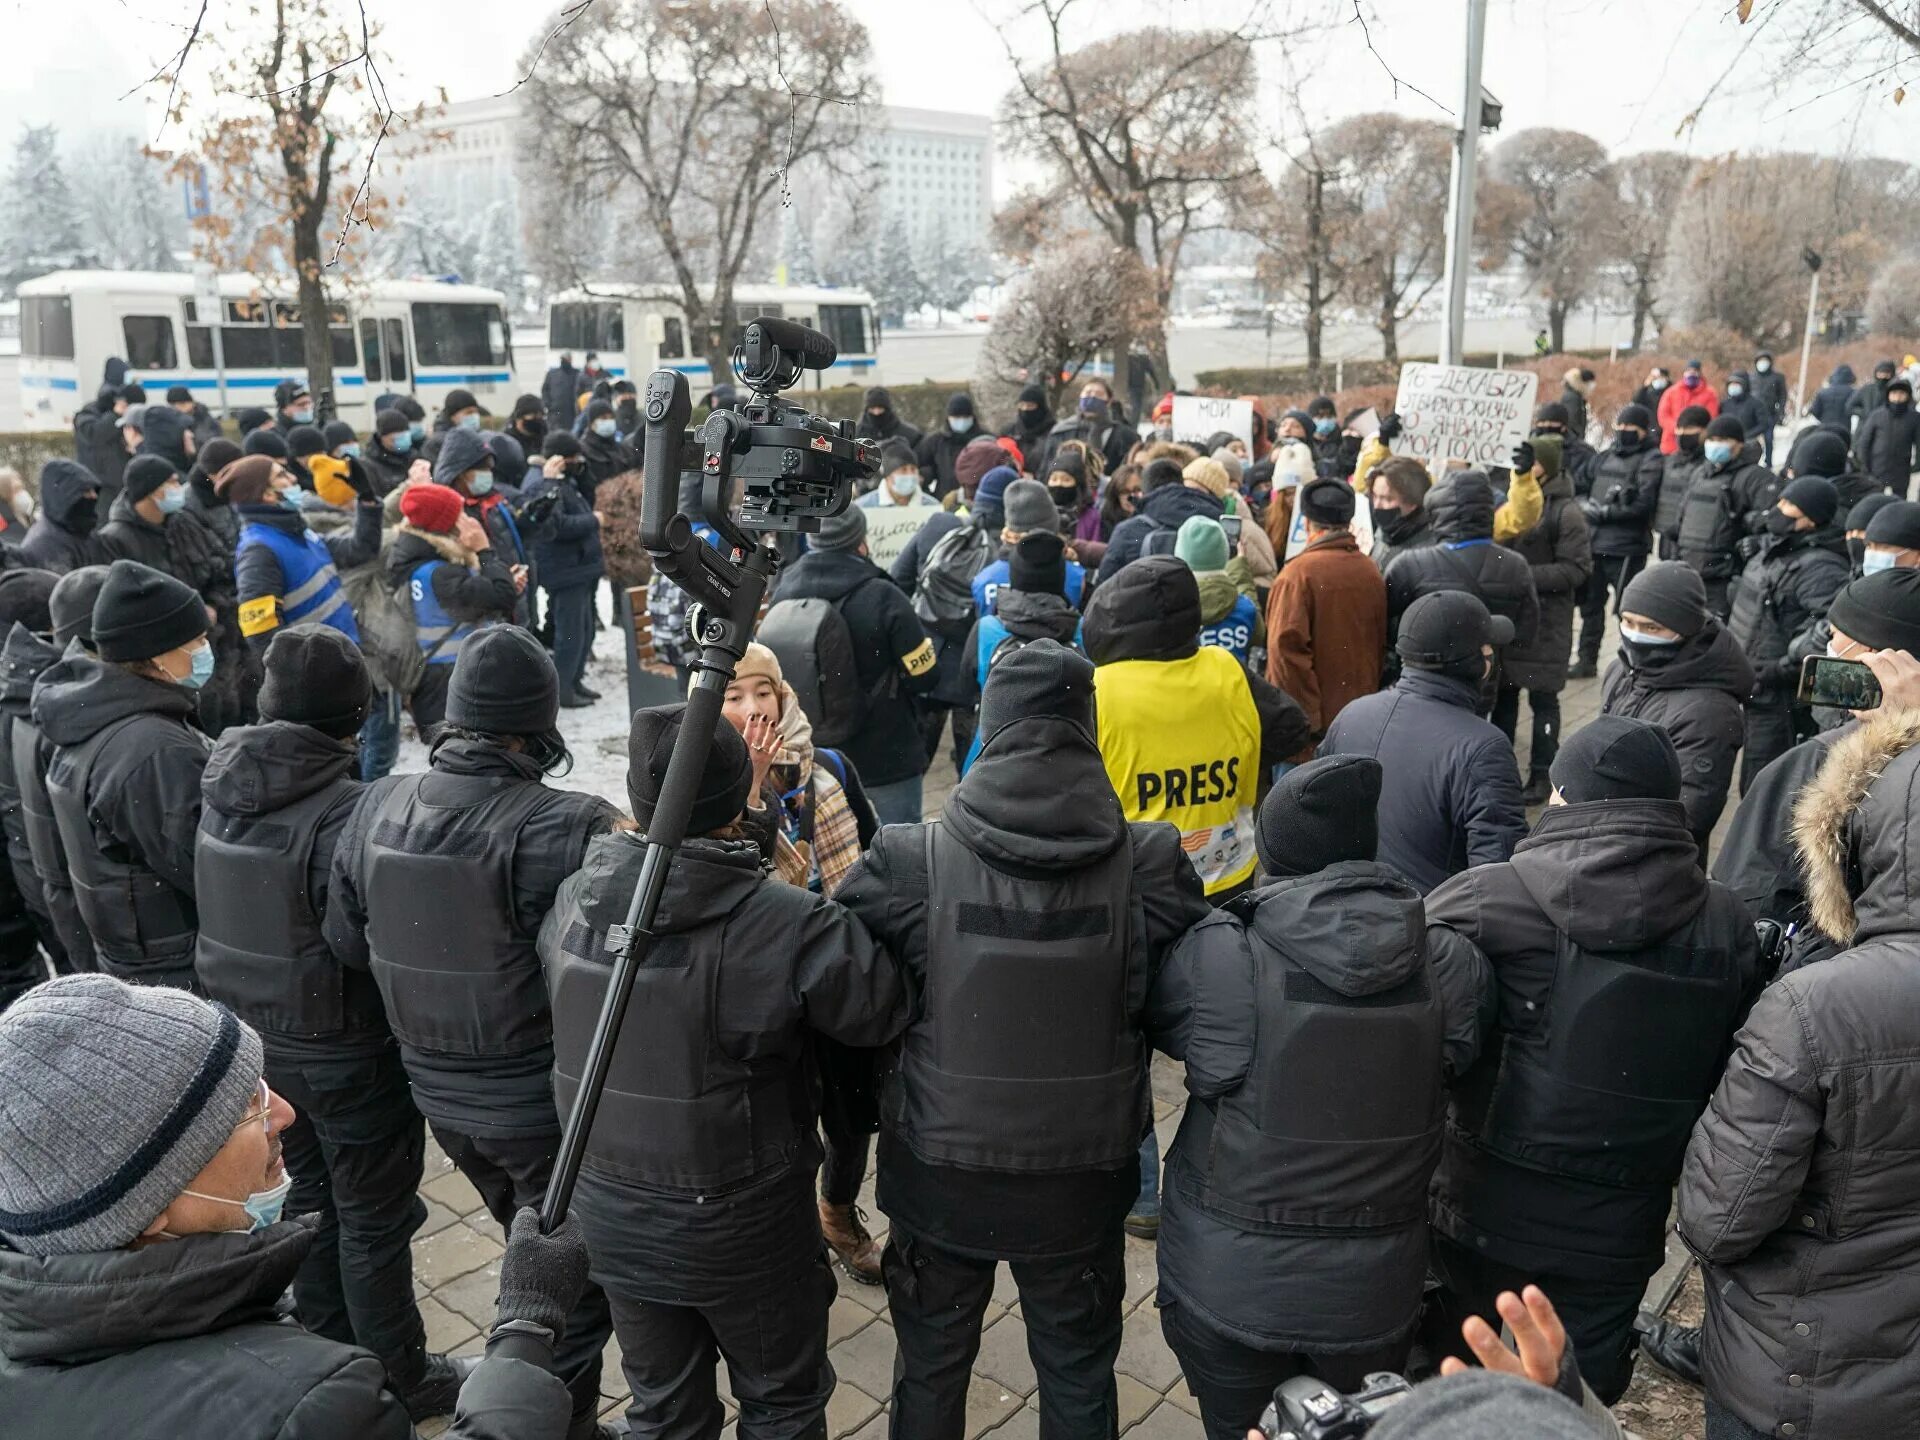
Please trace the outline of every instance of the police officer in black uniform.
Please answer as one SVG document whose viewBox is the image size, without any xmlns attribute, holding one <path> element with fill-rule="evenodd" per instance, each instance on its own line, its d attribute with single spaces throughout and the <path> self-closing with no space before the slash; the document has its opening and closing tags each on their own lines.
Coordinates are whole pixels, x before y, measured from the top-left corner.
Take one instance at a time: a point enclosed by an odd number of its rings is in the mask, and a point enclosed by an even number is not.
<svg viewBox="0 0 1920 1440">
<path fill-rule="evenodd" d="M 51 920 L 27 843 L 12 755 L 11 730 L 15 720 L 27 714 L 34 682 L 61 654 L 51 641 L 50 597 L 59 577 L 44 569 L 11 569 L 0 571 L 0 629 L 5 635 L 0 650 L 0 827 L 4 828 L 7 863 L 0 877 L 0 1010 L 20 994 L 46 978 L 40 955 L 42 948 L 59 972 L 68 968 L 63 945 Z"/>
<path fill-rule="evenodd" d="M 1190 1102 L 1168 1154 L 1157 1246 L 1162 1329 L 1200 1406 L 1209 1440 L 1244 1440 L 1282 1381 L 1307 1371 L 1343 1391 L 1359 1389 L 1367 1374 L 1405 1368 L 1427 1271 L 1426 1191 L 1440 1152 L 1446 1081 L 1472 1064 L 1491 1014 L 1492 986 L 1485 957 L 1447 930 L 1426 928 L 1421 893 L 1394 871 L 1376 863 L 1381 765 L 1370 757 L 1343 754 L 1307 762 L 1284 775 L 1261 805 L 1255 834 L 1266 885 L 1203 921 L 1173 952 L 1159 990 L 1207 998 L 1166 1048 L 1185 1063 Z"/>
<path fill-rule="evenodd" d="M 371 785 L 338 842 L 330 882 L 324 935 L 342 963 L 373 972 L 419 1109 L 445 1153 L 473 1184 L 504 1230 L 519 1207 L 541 1203 L 561 1135 L 550 1078 L 554 1052 L 546 987 L 534 941 L 562 881 L 580 867 L 591 839 L 613 827 L 620 813 L 598 796 L 547 788 L 541 778 L 570 761 L 557 729 L 558 682 L 552 661 L 527 630 L 497 625 L 463 641 L 448 691 L 445 726 L 433 744 L 428 773 L 385 777 Z M 590 1286 L 569 1317 L 555 1366 L 575 1398 L 570 1440 L 595 1436 L 601 1354 L 611 1328 L 605 1295 Z"/>
<path fill-rule="evenodd" d="M 963 1434 L 967 1380 L 998 1261 L 1011 1263 L 1038 1378 L 1041 1433 L 1080 1436 L 1114 1433 L 1124 1271 L 1122 1222 L 1139 1188 L 1138 1148 L 1151 1123 L 1147 1010 L 1150 984 L 1174 940 L 1210 912 L 1173 826 L 1127 823 L 1105 774 L 1096 737 L 1092 665 L 1075 652 L 1042 638 L 1005 657 L 988 676 L 980 711 L 981 751 L 935 824 L 886 827 L 837 895 L 908 969 L 918 1002 L 883 1089 L 877 1199 L 893 1223 L 882 1265 L 899 1348 L 889 1422 L 894 1440 L 956 1440 Z M 1035 806 L 1036 794 L 1071 795 L 1071 803 Z"/>
<path fill-rule="evenodd" d="M 417 1194 L 424 1165 L 424 1131 L 373 979 L 336 963 L 321 930 L 336 844 L 361 794 L 354 741 L 369 708 L 370 682 L 359 648 L 338 630 L 311 621 L 278 631 L 266 651 L 257 725 L 225 730 L 207 763 L 195 867 L 195 893 L 202 898 L 196 967 L 203 988 L 255 1027 L 262 1040 L 268 1083 L 294 1106 L 295 1120 L 280 1136 L 293 1182 L 289 1213 L 320 1215 L 313 1245 L 292 1284 L 300 1318 L 307 1330 L 375 1352 L 414 1420 L 451 1412 L 466 1365 L 427 1353 L 424 1326 L 413 1295 L 410 1241 L 427 1214 Z"/>
<path fill-rule="evenodd" d="M 1632 1378 L 1635 1318 L 1646 1284 L 1664 1257 L 1665 1225 L 1690 1132 L 1717 1084 L 1739 1025 L 1760 988 L 1758 944 L 1746 908 L 1733 893 L 1706 878 L 1681 805 L 1679 760 L 1664 730 L 1641 721 L 1604 715 L 1568 739 L 1551 768 L 1554 799 L 1510 860 L 1457 874 L 1427 896 L 1426 918 L 1478 946 L 1491 962 L 1499 999 L 1495 1029 L 1477 1063 L 1454 1088 L 1445 1146 L 1432 1189 L 1433 1267 L 1443 1286 L 1429 1312 L 1431 1349 L 1470 1361 L 1459 1327 L 1472 1314 L 1498 1327 L 1495 1296 L 1535 1282 L 1553 1298 L 1586 1381 L 1607 1405 L 1619 1400 Z"/>
<path fill-rule="evenodd" d="M 827 1315 L 837 1287 L 825 1256 L 813 1186 L 822 1154 L 815 1138 L 819 1093 L 809 1039 L 818 1034 L 851 1046 L 876 1047 L 898 1036 L 908 1019 L 907 989 L 895 963 L 839 904 L 766 876 L 757 839 L 740 820 L 752 796 L 753 768 L 744 740 L 720 719 L 683 844 L 675 858 L 572 1200 L 607 1290 L 632 1399 L 627 1416 L 636 1435 L 717 1436 L 725 1418 L 715 1387 L 715 1361 L 724 1355 L 744 1437 L 821 1436 L 835 1377 L 827 1358 Z M 593 841 L 584 868 L 565 882 L 538 939 L 552 997 L 558 1100 L 570 1107 L 614 959 L 608 934 L 624 923 L 646 849 L 633 835 L 610 834 Z M 649 826 L 686 707 L 642 709 L 632 723 L 628 785 L 635 820 Z"/>
</svg>

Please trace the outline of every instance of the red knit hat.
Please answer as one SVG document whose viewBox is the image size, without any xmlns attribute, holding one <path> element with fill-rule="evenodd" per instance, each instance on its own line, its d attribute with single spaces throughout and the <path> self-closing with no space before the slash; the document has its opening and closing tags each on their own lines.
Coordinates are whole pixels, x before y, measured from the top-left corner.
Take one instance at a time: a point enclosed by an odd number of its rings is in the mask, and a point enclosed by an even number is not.
<svg viewBox="0 0 1920 1440">
<path fill-rule="evenodd" d="M 404 519 L 419 529 L 433 533 L 448 534 L 454 530 L 464 508 L 461 496 L 449 487 L 431 482 L 417 482 L 403 489 L 398 507 Z"/>
</svg>

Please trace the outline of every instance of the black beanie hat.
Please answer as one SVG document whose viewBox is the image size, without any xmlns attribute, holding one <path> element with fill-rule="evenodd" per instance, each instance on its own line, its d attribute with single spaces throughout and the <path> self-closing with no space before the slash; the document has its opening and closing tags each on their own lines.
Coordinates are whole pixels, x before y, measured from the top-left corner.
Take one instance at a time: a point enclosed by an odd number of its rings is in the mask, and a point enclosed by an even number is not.
<svg viewBox="0 0 1920 1440">
<path fill-rule="evenodd" d="M 543 452 L 546 457 L 576 458 L 584 453 L 580 440 L 569 431 L 563 430 L 552 430 L 544 437 Z"/>
<path fill-rule="evenodd" d="M 244 455 L 263 454 L 275 459 L 288 460 L 291 453 L 285 439 L 275 430 L 260 427 L 247 434 L 242 447 Z"/>
<path fill-rule="evenodd" d="M 1009 586 L 1012 590 L 1065 596 L 1066 577 L 1063 538 L 1056 532 L 1037 530 L 1026 534 L 1014 546 L 1009 557 Z"/>
<path fill-rule="evenodd" d="M 1356 493 L 1351 484 L 1341 480 L 1321 478 L 1311 482 L 1302 488 L 1299 499 L 1305 520 L 1324 526 L 1347 525 L 1353 518 L 1355 511 Z"/>
<path fill-rule="evenodd" d="M 1654 418 L 1644 406 L 1631 403 L 1621 408 L 1614 421 L 1616 427 L 1634 427 L 1646 431 L 1651 431 L 1654 425 Z"/>
<path fill-rule="evenodd" d="M 1798 476 L 1822 476 L 1833 479 L 1848 470 L 1850 443 L 1848 437 L 1834 429 L 1818 426 L 1805 432 L 1792 446 L 1787 466 Z"/>
<path fill-rule="evenodd" d="M 1621 601 L 1622 612 L 1644 616 L 1686 638 L 1694 637 L 1704 628 L 1707 617 L 1707 596 L 1699 573 L 1686 564 L 1663 563 L 1644 570 L 1626 586 Z"/>
<path fill-rule="evenodd" d="M 287 432 L 286 443 L 291 456 L 296 459 L 303 459 L 309 456 L 325 452 L 327 448 L 325 438 L 319 429 L 310 425 L 296 425 Z"/>
<path fill-rule="evenodd" d="M 1675 421 L 1675 428 L 1706 428 L 1713 418 L 1703 406 L 1691 405 L 1682 409 L 1678 414 Z"/>
<path fill-rule="evenodd" d="M 1016 400 L 1016 404 L 1032 404 L 1045 408 L 1047 402 L 1044 387 L 1038 384 L 1029 384 L 1021 389 Z"/>
<path fill-rule="evenodd" d="M 917 468 L 917 462 L 913 449 L 902 441 L 896 438 L 887 440 L 880 448 L 879 475 L 886 476 L 909 467 Z"/>
<path fill-rule="evenodd" d="M 749 801 L 752 784 L 752 762 L 744 741 L 724 715 L 718 718 L 686 827 L 687 836 L 700 836 L 725 826 L 740 816 Z M 684 702 L 638 710 L 633 717 L 629 741 L 628 797 L 633 815 L 643 831 L 650 827 L 674 749 L 682 730 L 686 707 Z"/>
<path fill-rule="evenodd" d="M 1405 663 L 1420 668 L 1442 668 L 1464 661 L 1479 661 L 1483 645 L 1503 646 L 1513 642 L 1516 630 L 1508 618 L 1491 614 L 1479 598 L 1465 591 L 1442 590 L 1420 597 L 1403 614 L 1395 651 Z"/>
<path fill-rule="evenodd" d="M 457 388 L 447 392 L 443 406 L 443 413 L 450 417 L 464 410 L 480 408 L 474 394 L 469 390 Z"/>
<path fill-rule="evenodd" d="M 1740 420 L 1731 416 L 1721 415 L 1714 418 L 1707 426 L 1705 433 L 1707 437 L 1744 442 L 1745 436 L 1744 426 Z"/>
<path fill-rule="evenodd" d="M 170 405 L 193 402 L 192 391 L 185 385 L 173 385 L 168 388 L 165 397 L 166 403 Z"/>
<path fill-rule="evenodd" d="M 1920 503 L 1897 500 L 1879 510 L 1866 526 L 1865 543 L 1895 546 L 1902 549 L 1920 549 Z"/>
<path fill-rule="evenodd" d="M 1829 627 L 1858 643 L 1874 649 L 1895 649 L 1920 657 L 1920 569 L 1895 568 L 1853 580 L 1839 591 L 1827 612 Z"/>
<path fill-rule="evenodd" d="M 195 456 L 195 470 L 211 484 L 211 478 L 227 465 L 241 458 L 244 453 L 239 445 L 226 437 L 217 437 L 208 441 L 197 450 Z"/>
<path fill-rule="evenodd" d="M 1020 720 L 1040 718 L 1064 719 L 1084 731 L 1089 743 L 1097 743 L 1093 665 L 1077 651 L 1050 639 L 1039 639 L 1008 654 L 990 669 L 982 694 L 977 728 L 983 750 L 1001 729 Z"/>
<path fill-rule="evenodd" d="M 1780 499 L 1793 504 L 1817 526 L 1825 526 L 1833 521 L 1838 511 L 1839 501 L 1838 493 L 1830 480 L 1820 476 L 1809 475 L 1800 477 L 1788 483 L 1780 493 Z"/>
<path fill-rule="evenodd" d="M 1307 875 L 1345 861 L 1372 861 L 1376 857 L 1378 841 L 1377 807 L 1382 787 L 1383 766 L 1373 758 L 1356 755 L 1334 755 L 1307 762 L 1288 771 L 1275 784 L 1259 807 L 1255 839 L 1261 865 L 1271 877 Z"/>
<path fill-rule="evenodd" d="M 63 647 L 78 637 L 90 650 L 93 644 L 93 611 L 96 600 L 109 572 L 107 566 L 95 564 L 81 567 L 61 576 L 51 592 L 49 605 L 54 641 Z"/>
<path fill-rule="evenodd" d="M 950 396 L 946 406 L 946 413 L 949 417 L 974 416 L 974 407 L 972 397 L 963 391 Z"/>
<path fill-rule="evenodd" d="M 1678 800 L 1681 786 L 1680 764 L 1673 743 L 1661 727 L 1624 716 L 1602 715 L 1564 741 L 1550 769 L 1551 782 L 1567 803 L 1638 799 Z"/>
<path fill-rule="evenodd" d="M 101 659 L 111 661 L 146 660 L 186 645 L 208 633 L 206 608 L 198 593 L 172 576 L 132 560 L 115 559 L 96 598 L 93 611 L 93 644 Z"/>
<path fill-rule="evenodd" d="M 337 420 L 331 420 L 321 429 L 325 447 L 329 452 L 341 445 L 353 443 L 357 440 L 357 435 L 353 428 L 345 422 Z"/>
<path fill-rule="evenodd" d="M 1888 492 L 1876 492 L 1861 499 L 1848 511 L 1843 527 L 1847 532 L 1865 531 L 1878 513 L 1892 505 L 1904 503 Z"/>
<path fill-rule="evenodd" d="M 885 387 L 875 386 L 866 390 L 863 408 L 870 410 L 875 408 L 892 409 L 892 403 L 889 391 Z"/>
<path fill-rule="evenodd" d="M 552 733 L 558 717 L 558 675 L 547 652 L 527 630 L 513 624 L 483 627 L 463 640 L 454 663 L 445 710 L 446 723 L 460 728 L 505 736 L 538 736 Z"/>
<path fill-rule="evenodd" d="M 1556 424 L 1564 427 L 1570 423 L 1570 413 L 1564 403 L 1552 401 L 1538 405 L 1534 413 L 1533 422 L 1536 426 L 1543 424 Z"/>
<path fill-rule="evenodd" d="M 342 632 L 319 622 L 306 622 L 277 631 L 263 657 L 264 677 L 258 693 L 258 710 L 262 719 L 306 725 L 343 741 L 358 733 L 369 711 L 372 688 L 360 648 Z"/>
<path fill-rule="evenodd" d="M 258 407 L 246 407 L 239 410 L 235 416 L 236 425 L 243 438 L 249 436 L 270 422 L 273 417 L 268 410 Z"/>
<path fill-rule="evenodd" d="M 61 577 L 48 570 L 29 568 L 0 570 L 0 635 L 4 635 L 17 622 L 36 634 L 50 633 L 53 627 L 50 609 L 51 596 Z"/>
<path fill-rule="evenodd" d="M 156 454 L 143 454 L 132 457 L 123 471 L 124 490 L 129 502 L 135 502 L 147 498 L 159 490 L 171 480 L 178 478 L 178 472 L 170 461 Z"/>
<path fill-rule="evenodd" d="M 395 409 L 382 409 L 375 415 L 375 435 L 390 435 L 409 430 L 410 423 L 405 416 Z"/>
</svg>

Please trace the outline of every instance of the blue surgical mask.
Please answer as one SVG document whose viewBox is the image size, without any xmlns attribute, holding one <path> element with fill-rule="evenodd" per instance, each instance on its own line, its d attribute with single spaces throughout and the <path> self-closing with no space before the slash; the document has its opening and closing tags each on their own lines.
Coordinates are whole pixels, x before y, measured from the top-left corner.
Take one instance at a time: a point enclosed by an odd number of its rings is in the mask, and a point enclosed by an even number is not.
<svg viewBox="0 0 1920 1440">
<path fill-rule="evenodd" d="M 969 416 L 949 416 L 947 421 L 950 431 L 956 434 L 962 434 L 972 429 L 975 423 L 974 418 Z"/>
<path fill-rule="evenodd" d="M 290 1171 L 280 1184 L 267 1191 L 253 1192 L 243 1201 L 186 1190 L 181 1193 L 217 1203 L 242 1206 L 251 1221 L 247 1233 L 256 1233 L 276 1223 L 281 1219 L 293 1182 Z"/>
<path fill-rule="evenodd" d="M 1704 452 L 1710 464 L 1723 464 L 1732 459 L 1734 454 L 1734 447 L 1730 441 L 1722 440 L 1711 440 L 1704 443 Z"/>
<path fill-rule="evenodd" d="M 155 497 L 158 509 L 164 514 L 169 515 L 180 512 L 185 504 L 186 492 L 184 488 L 176 485 L 169 485 L 161 490 Z"/>
<path fill-rule="evenodd" d="M 303 508 L 300 493 L 297 487 L 289 487 L 275 492 L 278 503 L 289 510 L 298 511 Z"/>
<path fill-rule="evenodd" d="M 417 444 L 426 438 L 426 426 L 420 422 L 410 422 L 409 433 L 412 441 Z"/>
<path fill-rule="evenodd" d="M 1323 437 L 1333 434 L 1337 427 L 1336 421 L 1330 417 L 1323 417 L 1315 420 L 1314 425 L 1316 434 Z"/>
<path fill-rule="evenodd" d="M 415 438 L 411 430 L 405 430 L 391 434 L 389 440 L 392 450 L 396 453 L 404 454 L 411 451 Z"/>
<path fill-rule="evenodd" d="M 489 473 L 483 471 L 473 475 L 470 479 L 468 487 L 471 494 L 476 497 L 483 496 L 491 492 L 494 487 L 494 477 Z"/>
<path fill-rule="evenodd" d="M 290 418 L 296 424 L 306 425 L 311 424 L 314 418 L 314 410 L 310 407 L 304 407 L 290 412 Z"/>
<path fill-rule="evenodd" d="M 183 688 L 196 691 L 201 689 L 213 675 L 215 664 L 215 656 L 210 644 L 205 644 L 190 653 L 191 668 L 188 674 L 175 682 Z"/>
<path fill-rule="evenodd" d="M 1620 637 L 1625 643 L 1655 647 L 1666 647 L 1675 646 L 1681 643 L 1681 636 L 1659 636 L 1622 624 L 1620 628 Z"/>
<path fill-rule="evenodd" d="M 458 422 L 461 428 L 471 431 L 478 431 L 481 427 L 481 416 L 475 411 L 462 416 Z"/>
<path fill-rule="evenodd" d="M 360 458 L 363 448 L 356 442 L 343 445 L 336 454 L 340 458 Z"/>
<path fill-rule="evenodd" d="M 616 421 L 610 418 L 602 418 L 593 422 L 592 427 L 594 433 L 604 438 L 612 438 L 616 433 L 617 428 Z"/>
<path fill-rule="evenodd" d="M 1871 575 L 1894 568 L 1898 557 L 1892 552 L 1868 548 L 1863 556 L 1862 575 Z"/>
<path fill-rule="evenodd" d="M 1745 387 L 1738 383 L 1729 383 L 1727 390 L 1729 397 L 1737 398 L 1744 394 Z"/>
</svg>

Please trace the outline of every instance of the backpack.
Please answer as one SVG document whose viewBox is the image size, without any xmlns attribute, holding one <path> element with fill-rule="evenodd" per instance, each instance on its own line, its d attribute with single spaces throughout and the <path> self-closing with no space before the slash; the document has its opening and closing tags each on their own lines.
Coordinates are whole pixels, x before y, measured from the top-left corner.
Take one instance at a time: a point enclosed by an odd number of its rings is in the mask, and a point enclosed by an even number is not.
<svg viewBox="0 0 1920 1440">
<path fill-rule="evenodd" d="M 1147 517 L 1149 527 L 1148 532 L 1138 552 L 1140 557 L 1175 554 L 1176 528 L 1164 524 L 1151 517 Z"/>
<path fill-rule="evenodd" d="M 803 713 L 812 722 L 815 746 L 843 746 L 858 733 L 866 717 L 869 701 L 858 680 L 851 632 L 837 604 L 824 598 L 784 599 L 770 606 L 755 638 L 774 653 Z"/>
<path fill-rule="evenodd" d="M 384 557 L 374 563 L 357 567 L 340 575 L 340 586 L 353 610 L 360 634 L 360 648 L 375 686 L 401 697 L 410 697 L 423 679 L 427 662 L 417 642 L 415 619 L 410 601 L 387 585 Z"/>
<path fill-rule="evenodd" d="M 967 627 L 976 616 L 971 582 L 990 562 L 996 548 L 993 538 L 976 525 L 968 524 L 944 534 L 936 543 L 920 571 L 914 602 L 915 613 L 922 621 L 948 629 Z"/>
</svg>

